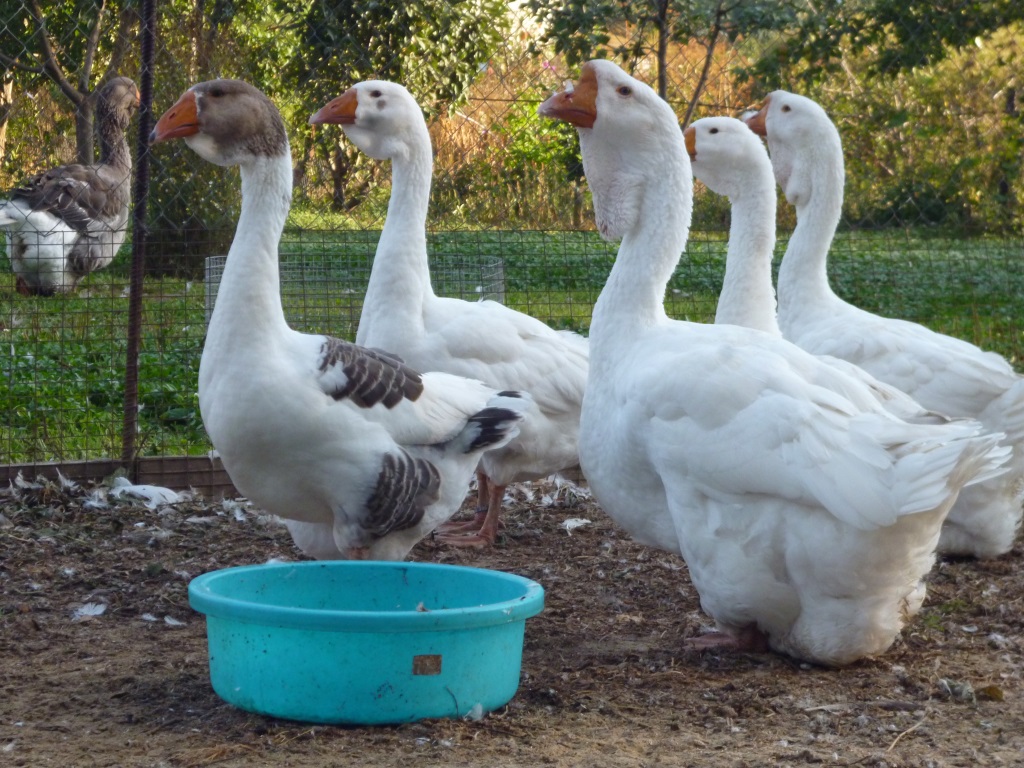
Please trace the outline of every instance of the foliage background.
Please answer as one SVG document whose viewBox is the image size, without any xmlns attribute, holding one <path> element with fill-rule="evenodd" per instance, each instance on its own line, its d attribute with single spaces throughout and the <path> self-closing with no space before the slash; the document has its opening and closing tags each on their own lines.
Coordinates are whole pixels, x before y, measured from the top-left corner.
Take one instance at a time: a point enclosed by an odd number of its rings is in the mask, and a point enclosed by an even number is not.
<svg viewBox="0 0 1024 768">
<path fill-rule="evenodd" d="M 293 0 L 157 0 L 159 23 L 154 109 L 158 113 L 192 83 L 218 76 L 245 78 L 269 93 L 284 111 L 292 133 L 301 210 L 319 212 L 322 227 L 379 225 L 387 170 L 365 160 L 333 129 L 316 136 L 306 124 L 307 116 L 354 81 L 374 77 L 401 81 L 415 93 L 431 121 L 437 153 L 436 227 L 583 228 L 589 224 L 578 208 L 580 174 L 571 132 L 538 120 L 531 108 L 589 57 L 611 56 L 662 90 L 684 121 L 711 114 L 738 114 L 775 88 L 795 90 L 820 101 L 835 119 L 844 137 L 848 166 L 847 210 L 850 224 L 877 226 L 945 225 L 986 234 L 1020 231 L 1022 120 L 1019 104 L 1024 7 L 1014 2 L 859 0 L 728 2 L 724 0 L 524 0 L 416 0 L 406 3 Z M 138 72 L 138 0 L 3 0 L 0 4 L 0 63 L 5 87 L 0 102 L 0 186 L 7 189 L 32 171 L 91 154 L 91 92 L 114 73 Z M 234 221 L 237 186 L 219 181 L 221 174 L 159 151 L 151 201 L 154 221 L 172 231 L 212 230 Z"/>
</svg>

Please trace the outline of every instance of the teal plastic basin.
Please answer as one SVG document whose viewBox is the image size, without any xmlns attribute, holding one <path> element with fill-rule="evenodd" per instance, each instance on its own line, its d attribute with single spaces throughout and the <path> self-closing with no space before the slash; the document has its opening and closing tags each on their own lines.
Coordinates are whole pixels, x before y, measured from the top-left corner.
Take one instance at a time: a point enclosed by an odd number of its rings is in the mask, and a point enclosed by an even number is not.
<svg viewBox="0 0 1024 768">
<path fill-rule="evenodd" d="M 327 561 L 271 564 L 224 569 L 199 576 L 188 585 L 191 607 L 206 615 L 211 683 L 218 696 L 244 710 L 300 721 L 342 724 L 385 724 L 490 711 L 506 704 L 518 689 L 526 618 L 537 615 L 543 608 L 543 588 L 532 580 L 499 571 L 425 563 L 362 561 Z"/>
</svg>

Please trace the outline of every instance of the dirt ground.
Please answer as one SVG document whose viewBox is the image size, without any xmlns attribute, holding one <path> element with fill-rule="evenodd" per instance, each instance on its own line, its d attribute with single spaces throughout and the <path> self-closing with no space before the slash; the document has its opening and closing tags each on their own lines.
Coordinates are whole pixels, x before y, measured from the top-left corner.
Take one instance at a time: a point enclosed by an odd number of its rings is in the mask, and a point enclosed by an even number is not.
<svg viewBox="0 0 1024 768">
<path fill-rule="evenodd" d="M 140 502 L 110 500 L 105 489 L 33 483 L 0 492 L 0 766 L 402 766 L 805 766 L 1024 766 L 1024 591 L 1023 546 L 994 562 L 942 561 L 933 573 L 925 609 L 884 657 L 833 672 L 771 655 L 725 655 L 682 652 L 682 640 L 708 627 L 682 560 L 635 544 L 582 492 L 548 483 L 516 487 L 500 543 L 489 551 L 460 551 L 423 541 L 413 552 L 413 559 L 495 568 L 525 575 L 545 585 L 546 608 L 527 623 L 521 687 L 508 706 L 478 721 L 435 720 L 395 727 L 354 728 L 313 726 L 248 714 L 220 701 L 209 685 L 204 619 L 187 606 L 187 581 L 203 572 L 222 567 L 301 557 L 281 524 L 238 502 L 187 501 L 149 509 Z M 570 530 L 564 523 L 572 517 L 591 521 Z"/>
</svg>

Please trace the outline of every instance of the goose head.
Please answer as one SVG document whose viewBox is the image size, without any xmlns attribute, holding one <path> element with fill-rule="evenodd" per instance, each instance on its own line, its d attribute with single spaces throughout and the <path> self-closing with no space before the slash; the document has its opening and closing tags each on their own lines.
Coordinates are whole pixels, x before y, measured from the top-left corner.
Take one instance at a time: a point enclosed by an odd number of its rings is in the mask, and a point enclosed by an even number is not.
<svg viewBox="0 0 1024 768">
<path fill-rule="evenodd" d="M 770 94 L 758 112 L 746 118 L 747 125 L 757 134 L 766 138 L 776 179 L 790 204 L 798 207 L 806 204 L 812 197 L 815 179 L 828 172 L 838 172 L 840 184 L 842 180 L 842 149 L 838 131 L 823 109 L 811 99 L 778 89 Z"/>
<path fill-rule="evenodd" d="M 139 91 L 134 81 L 126 77 L 116 77 L 104 84 L 96 93 L 96 111 L 98 119 L 101 123 L 107 120 L 112 121 L 122 132 L 126 130 L 135 111 L 139 106 L 141 99 Z"/>
<path fill-rule="evenodd" d="M 582 66 L 578 83 L 546 99 L 538 109 L 539 115 L 565 121 L 577 127 L 579 133 L 585 174 L 593 196 L 595 215 L 599 230 L 606 239 L 619 239 L 635 228 L 648 201 L 644 198 L 654 190 L 649 181 L 664 174 L 668 163 L 683 164 L 686 180 L 690 179 L 689 161 L 675 114 L 670 106 L 648 85 L 632 77 L 615 64 L 606 60 L 592 60 Z"/>
<path fill-rule="evenodd" d="M 423 114 L 416 100 L 405 87 L 393 82 L 381 80 L 370 80 L 356 84 L 328 103 L 310 118 L 310 124 L 340 124 L 347 137 L 363 152 L 374 159 L 385 160 L 407 155 L 411 147 L 429 146 L 429 136 Z"/>
<path fill-rule="evenodd" d="M 733 198 L 741 195 L 755 186 L 752 174 L 759 170 L 764 171 L 769 187 L 773 189 L 772 167 L 762 140 L 742 121 L 731 117 L 708 117 L 696 121 L 684 131 L 684 138 L 694 176 L 705 184 L 712 192 Z"/>
<path fill-rule="evenodd" d="M 182 137 L 191 149 L 208 161 L 221 166 L 243 165 L 261 158 L 277 158 L 290 154 L 285 124 L 278 110 L 266 95 L 253 86 L 239 80 L 219 79 L 197 84 L 188 89 L 171 108 L 160 117 L 150 136 L 151 144 Z"/>
</svg>

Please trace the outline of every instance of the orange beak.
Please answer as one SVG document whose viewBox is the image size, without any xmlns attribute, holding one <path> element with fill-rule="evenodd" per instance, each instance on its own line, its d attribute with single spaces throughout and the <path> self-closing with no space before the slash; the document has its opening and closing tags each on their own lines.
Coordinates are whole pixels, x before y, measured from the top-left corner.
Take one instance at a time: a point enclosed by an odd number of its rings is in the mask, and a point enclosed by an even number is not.
<svg viewBox="0 0 1024 768">
<path fill-rule="evenodd" d="M 770 96 L 766 98 L 761 110 L 754 114 L 744 119 L 747 125 L 756 135 L 763 137 L 767 137 L 766 119 L 770 101 Z"/>
<path fill-rule="evenodd" d="M 314 125 L 328 123 L 332 124 L 353 125 L 356 120 L 356 111 L 358 104 L 358 96 L 355 88 L 350 88 L 324 106 L 309 119 L 309 124 Z"/>
<path fill-rule="evenodd" d="M 684 138 L 686 149 L 691 161 L 695 161 L 697 156 L 695 138 L 696 136 L 695 129 L 691 124 L 684 132 Z"/>
<path fill-rule="evenodd" d="M 174 105 L 161 116 L 150 135 L 150 143 L 153 144 L 167 140 L 195 135 L 199 132 L 197 106 L 194 92 L 190 90 L 185 92 Z"/>
<path fill-rule="evenodd" d="M 597 118 L 596 100 L 598 91 L 598 83 L 592 67 L 587 63 L 581 68 L 579 80 L 572 90 L 566 90 L 553 94 L 538 107 L 538 114 L 542 116 L 565 121 L 579 128 L 592 128 Z"/>
</svg>

